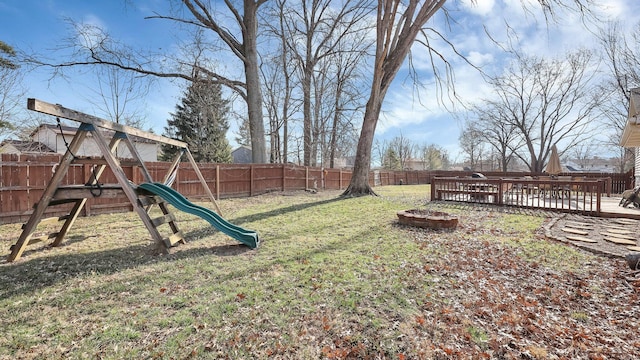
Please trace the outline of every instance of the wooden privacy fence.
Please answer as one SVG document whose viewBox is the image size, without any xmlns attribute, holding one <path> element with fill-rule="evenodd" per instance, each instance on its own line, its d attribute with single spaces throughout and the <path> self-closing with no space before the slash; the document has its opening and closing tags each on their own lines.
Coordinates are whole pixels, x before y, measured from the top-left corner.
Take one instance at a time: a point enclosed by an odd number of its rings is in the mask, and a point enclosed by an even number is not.
<svg viewBox="0 0 640 360">
<path fill-rule="evenodd" d="M 311 189 L 345 189 L 351 179 L 351 170 L 326 169 L 285 164 L 216 164 L 200 163 L 199 167 L 216 198 L 242 197 L 258 195 L 266 192 Z M 47 155 L 38 154 L 26 155 L 0 154 L 0 224 L 27 221 L 35 203 L 39 200 L 59 161 L 61 156 L 57 154 Z M 375 170 L 370 173 L 370 185 L 375 186 L 407 184 L 428 184 L 438 177 L 469 177 L 472 172 L 454 171 L 397 171 Z M 618 194 L 633 187 L 633 171 L 622 174 L 571 173 L 575 177 L 584 177 L 585 182 L 607 177 L 611 180 L 598 182 L 602 194 L 611 193 Z M 131 205 L 125 196 L 110 197 L 105 194 L 89 199 L 82 215 L 87 215 L 127 211 L 131 211 Z M 173 187 L 182 194 L 190 198 L 206 198 L 206 194 L 189 163 L 181 163 Z M 85 184 L 92 179 L 92 166 L 88 160 L 86 164 L 72 164 L 63 181 L 63 185 Z M 157 182 L 163 179 L 172 164 L 165 162 L 154 162 L 145 164 L 153 177 Z M 138 166 L 122 160 L 122 167 L 128 178 L 137 183 L 143 182 L 142 174 Z M 519 178 L 526 175 L 535 176 L 544 174 L 488 172 L 483 172 L 485 176 L 501 178 Z M 116 183 L 116 178 L 107 168 L 99 181 L 105 184 Z M 61 204 L 59 209 L 47 210 L 47 216 L 62 216 L 70 211 Z"/>
<path fill-rule="evenodd" d="M 209 187 L 217 198 L 246 197 L 276 191 L 315 189 L 345 189 L 351 179 L 351 172 L 339 169 L 325 169 L 283 164 L 214 164 L 202 163 L 198 165 Z M 28 219 L 35 203 L 39 201 L 45 188 L 60 160 L 60 155 L 24 155 L 0 154 L 0 224 L 7 223 L 23 222 Z M 125 196 L 114 196 L 109 192 L 95 189 L 93 198 L 88 199 L 82 215 L 88 215 L 127 211 L 131 211 L 131 204 Z M 206 194 L 195 172 L 189 163 L 180 163 L 173 187 L 182 194 L 191 199 L 199 199 L 206 198 Z M 73 185 L 86 184 L 93 179 L 92 165 L 88 164 L 72 164 L 67 174 L 62 181 L 62 185 Z M 162 181 L 172 164 L 165 162 L 154 162 L 145 164 L 154 181 Z M 138 165 L 128 164 L 126 160 L 121 160 L 122 168 L 129 179 L 136 183 L 144 182 L 141 170 Z M 69 205 L 61 205 L 47 210 L 46 216 L 60 216 L 69 213 Z M 114 174 L 107 167 L 99 180 L 101 184 L 117 183 Z"/>
</svg>

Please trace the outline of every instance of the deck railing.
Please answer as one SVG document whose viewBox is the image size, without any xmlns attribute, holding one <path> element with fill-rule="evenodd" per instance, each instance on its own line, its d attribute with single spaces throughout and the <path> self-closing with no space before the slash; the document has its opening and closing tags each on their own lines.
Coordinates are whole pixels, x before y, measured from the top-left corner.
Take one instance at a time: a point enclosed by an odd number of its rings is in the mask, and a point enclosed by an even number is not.
<svg viewBox="0 0 640 360">
<path fill-rule="evenodd" d="M 601 200 L 607 186 L 607 179 L 587 180 L 583 179 L 525 178 L 501 178 L 497 179 L 477 178 L 436 177 L 432 179 L 431 194 L 431 200 L 439 200 L 481 203 L 531 208 L 539 208 L 559 211 L 589 214 L 599 214 L 601 210 Z"/>
</svg>

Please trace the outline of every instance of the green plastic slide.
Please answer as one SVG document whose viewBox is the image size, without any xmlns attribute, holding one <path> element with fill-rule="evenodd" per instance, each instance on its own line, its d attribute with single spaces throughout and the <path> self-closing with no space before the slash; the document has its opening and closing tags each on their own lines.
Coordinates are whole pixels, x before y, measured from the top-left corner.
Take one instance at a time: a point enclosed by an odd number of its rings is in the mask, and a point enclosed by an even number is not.
<svg viewBox="0 0 640 360">
<path fill-rule="evenodd" d="M 163 184 L 159 183 L 141 183 L 138 187 L 161 197 L 166 201 L 181 211 L 195 215 L 209 222 L 212 226 L 238 241 L 252 248 L 257 248 L 259 244 L 259 240 L 257 232 L 245 229 L 239 226 L 233 224 L 227 221 L 214 211 L 201 206 L 195 205 L 178 192 Z"/>
</svg>

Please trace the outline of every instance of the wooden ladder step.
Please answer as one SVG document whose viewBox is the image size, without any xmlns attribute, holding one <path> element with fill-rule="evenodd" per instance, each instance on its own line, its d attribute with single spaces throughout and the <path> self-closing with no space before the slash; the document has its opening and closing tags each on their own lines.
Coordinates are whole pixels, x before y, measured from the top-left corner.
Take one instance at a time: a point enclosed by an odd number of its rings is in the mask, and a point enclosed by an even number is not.
<svg viewBox="0 0 640 360">
<path fill-rule="evenodd" d="M 137 200 L 140 202 L 141 206 L 145 207 L 163 202 L 159 197 L 151 196 L 143 196 L 145 197 L 141 197 Z"/>
<path fill-rule="evenodd" d="M 178 243 L 182 243 L 182 244 L 186 243 L 183 236 L 182 231 L 181 233 L 180 231 L 176 233 L 171 235 L 170 236 L 163 239 L 165 246 L 168 248 L 175 246 Z"/>
<path fill-rule="evenodd" d="M 58 232 L 53 232 L 55 233 L 51 233 L 35 237 L 30 238 L 26 245 L 30 245 L 45 241 L 56 237 L 60 233 Z M 10 251 L 13 251 L 15 244 L 10 246 Z"/>
<path fill-rule="evenodd" d="M 171 213 L 169 213 L 157 218 L 151 220 L 153 225 L 157 228 L 159 226 L 163 224 L 175 221 L 176 219 L 175 215 Z"/>
<path fill-rule="evenodd" d="M 73 199 L 69 198 L 70 199 L 55 199 L 50 201 L 48 205 L 49 206 L 54 206 L 71 203 L 75 203 L 82 200 L 77 198 Z M 36 205 L 37 207 L 37 202 L 34 206 L 34 209 Z"/>
<path fill-rule="evenodd" d="M 42 219 L 39 223 L 39 225 L 46 225 L 53 224 L 57 223 L 61 221 L 65 221 L 70 217 L 70 213 L 66 215 L 57 217 L 53 217 Z M 26 226 L 26 222 L 24 225 L 23 223 L 21 229 L 24 229 Z"/>
</svg>

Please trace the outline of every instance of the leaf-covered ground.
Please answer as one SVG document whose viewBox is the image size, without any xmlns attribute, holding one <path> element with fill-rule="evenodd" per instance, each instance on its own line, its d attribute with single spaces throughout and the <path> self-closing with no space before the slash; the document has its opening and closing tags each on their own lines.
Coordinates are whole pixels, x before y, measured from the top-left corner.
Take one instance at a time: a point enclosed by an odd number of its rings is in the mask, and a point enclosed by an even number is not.
<svg viewBox="0 0 640 360">
<path fill-rule="evenodd" d="M 602 257 L 544 238 L 540 229 L 554 215 L 540 212 L 508 213 L 504 209 L 424 202 L 429 187 L 400 186 L 375 189 L 382 196 L 338 199 L 339 192 L 270 194 L 253 198 L 220 201 L 226 218 L 259 232 L 264 242 L 256 252 L 245 249 L 192 216 L 179 213 L 179 223 L 190 242 L 175 249 L 171 255 L 159 257 L 148 255 L 148 235 L 134 213 L 80 219 L 63 247 L 51 249 L 35 246 L 14 264 L 0 262 L 0 359 L 139 359 L 252 359 L 640 359 L 640 285 L 623 260 Z M 397 225 L 395 212 L 412 208 L 430 208 L 457 214 L 461 218 L 459 228 L 453 232 L 431 231 Z M 20 231 L 18 225 L 0 226 L 0 256 L 5 257 Z"/>
</svg>

